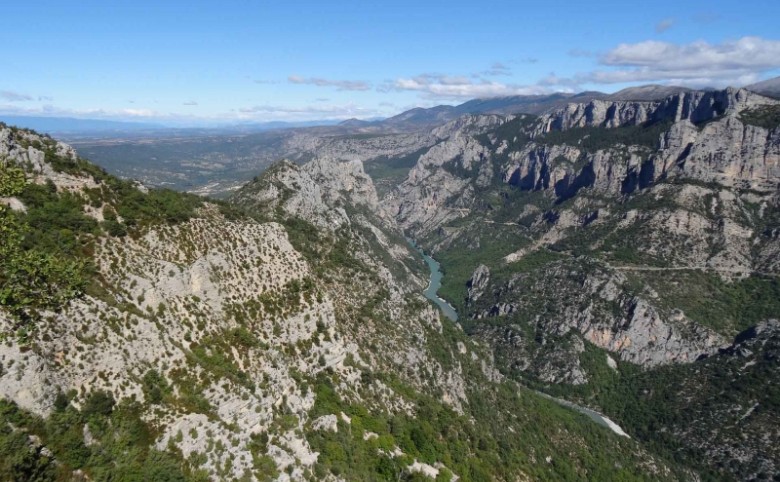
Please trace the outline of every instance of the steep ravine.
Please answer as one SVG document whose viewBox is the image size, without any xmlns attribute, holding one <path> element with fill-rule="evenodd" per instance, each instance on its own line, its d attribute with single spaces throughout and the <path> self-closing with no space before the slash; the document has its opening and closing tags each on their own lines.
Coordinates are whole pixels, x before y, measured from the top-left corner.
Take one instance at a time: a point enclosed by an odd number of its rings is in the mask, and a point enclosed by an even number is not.
<svg viewBox="0 0 780 482">
<path fill-rule="evenodd" d="M 618 420 L 632 437 L 680 460 L 722 479 L 762 479 L 765 474 L 776 474 L 777 397 L 763 389 L 778 377 L 774 355 L 777 332 L 772 320 L 780 317 L 780 286 L 777 282 L 780 158 L 778 154 L 778 102 L 741 90 L 727 89 L 719 92 L 678 94 L 660 101 L 574 104 L 539 117 L 517 116 L 483 130 L 455 129 L 448 138 L 421 155 L 405 181 L 381 201 L 400 226 L 440 262 L 446 275 L 440 293 L 458 307 L 459 321 L 473 337 L 491 346 L 498 366 L 506 376 L 555 396 L 576 401 Z M 753 329 L 763 333 L 747 350 L 739 340 Z"/>
<path fill-rule="evenodd" d="M 430 271 L 430 281 L 428 286 L 423 292 L 424 296 L 436 304 L 442 310 L 443 314 L 452 320 L 457 321 L 458 317 L 457 312 L 454 307 L 438 295 L 438 291 L 441 286 L 441 281 L 443 278 L 443 274 L 440 269 L 440 263 L 427 254 L 410 239 L 406 238 L 409 242 L 421 255 L 424 259 Z M 579 405 L 568 400 L 553 397 L 542 392 L 537 391 L 536 393 L 563 406 L 574 410 L 585 415 L 596 423 L 605 427 L 617 434 L 621 436 L 629 437 L 627 433 L 616 423 L 595 410 Z"/>
</svg>

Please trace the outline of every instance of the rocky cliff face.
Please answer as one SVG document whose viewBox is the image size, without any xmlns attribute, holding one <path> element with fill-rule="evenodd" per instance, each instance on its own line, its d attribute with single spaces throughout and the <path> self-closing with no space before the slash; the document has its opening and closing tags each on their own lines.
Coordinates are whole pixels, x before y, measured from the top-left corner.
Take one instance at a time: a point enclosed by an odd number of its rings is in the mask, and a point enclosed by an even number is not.
<svg viewBox="0 0 780 482">
<path fill-rule="evenodd" d="M 541 337 L 565 337 L 570 331 L 581 334 L 581 338 L 600 348 L 616 354 L 622 359 L 643 366 L 653 366 L 672 362 L 687 363 L 716 351 L 728 341 L 710 329 L 696 324 L 679 311 L 663 313 L 647 299 L 625 292 L 627 279 L 623 273 L 600 269 L 594 266 L 581 266 L 579 270 L 567 262 L 548 265 L 543 274 L 515 274 L 507 283 L 494 288 L 494 292 L 483 295 L 480 299 L 468 298 L 477 319 L 521 313 L 533 320 Z M 529 306 L 539 307 L 534 301 L 541 299 L 546 300 L 543 312 L 528 309 Z M 480 276 L 479 267 L 472 277 L 472 281 Z M 578 377 L 579 382 L 585 382 L 587 377 Z"/>
<path fill-rule="evenodd" d="M 436 130 L 438 136 L 446 137 L 446 140 L 432 147 L 420 157 L 402 185 L 383 199 L 384 209 L 396 218 L 402 227 L 410 231 L 414 236 L 419 237 L 444 224 L 463 215 L 475 198 L 475 189 L 480 189 L 490 182 L 493 174 L 489 163 L 485 162 L 490 154 L 489 149 L 478 141 L 475 137 L 485 131 L 499 126 L 508 119 L 497 116 L 465 116 Z M 458 176 L 445 167 L 453 162 L 463 171 L 478 170 L 476 185 L 472 185 L 471 179 Z"/>
<path fill-rule="evenodd" d="M 685 120 L 695 124 L 705 122 L 729 113 L 736 113 L 759 105 L 776 104 L 775 100 L 765 97 L 745 89 L 728 88 L 724 90 L 681 92 L 656 101 L 633 101 L 593 100 L 586 104 L 570 104 L 566 107 L 541 116 L 536 132 L 544 133 L 553 130 L 565 130 L 577 127 L 599 127 L 612 128 L 638 125 L 657 122 L 679 122 Z"/>
<path fill-rule="evenodd" d="M 234 202 L 245 205 L 253 204 L 269 209 L 282 209 L 290 214 L 303 218 L 323 228 L 334 228 L 350 221 L 344 207 L 345 205 L 361 206 L 371 211 L 378 211 L 378 198 L 371 179 L 364 173 L 361 161 L 342 161 L 327 159 L 316 159 L 302 166 L 298 166 L 288 161 L 283 161 L 270 169 L 266 174 L 235 194 Z"/>
</svg>

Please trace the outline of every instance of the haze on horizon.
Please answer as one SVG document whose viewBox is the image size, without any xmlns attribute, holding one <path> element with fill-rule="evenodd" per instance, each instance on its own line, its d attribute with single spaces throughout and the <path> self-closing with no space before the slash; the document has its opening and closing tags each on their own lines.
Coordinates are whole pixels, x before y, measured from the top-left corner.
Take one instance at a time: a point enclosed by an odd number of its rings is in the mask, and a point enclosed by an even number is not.
<svg viewBox="0 0 780 482">
<path fill-rule="evenodd" d="M 780 39 L 775 20 L 780 17 L 780 2 L 765 0 L 730 2 L 660 0 L 623 8 L 623 2 L 603 0 L 584 3 L 495 1 L 488 4 L 463 1 L 396 2 L 384 4 L 352 1 L 324 2 L 166 2 L 137 1 L 123 6 L 90 0 L 81 2 L 31 1 L 6 5 L 0 21 L 0 38 L 9 48 L 0 77 L 0 114 L 68 117 L 150 122 L 163 125 L 202 126 L 229 123 L 387 117 L 413 107 L 460 103 L 473 98 L 597 90 L 610 93 L 629 86 L 652 83 L 696 87 L 740 86 L 780 75 Z"/>
</svg>

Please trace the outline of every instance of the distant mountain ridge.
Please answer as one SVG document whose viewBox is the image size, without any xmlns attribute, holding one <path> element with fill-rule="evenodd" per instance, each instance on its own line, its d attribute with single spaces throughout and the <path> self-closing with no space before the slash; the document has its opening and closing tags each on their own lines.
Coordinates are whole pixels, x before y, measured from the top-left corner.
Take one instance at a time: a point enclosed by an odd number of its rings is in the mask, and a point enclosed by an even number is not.
<svg viewBox="0 0 780 482">
<path fill-rule="evenodd" d="M 158 123 L 63 117 L 8 115 L 0 114 L 0 122 L 67 137 L 86 134 L 104 136 L 108 134 L 124 135 L 137 134 L 151 135 L 155 131 L 176 132 L 176 135 L 212 135 L 257 132 L 261 131 L 315 128 L 336 128 L 368 133 L 410 132 L 421 129 L 437 127 L 464 115 L 485 114 L 511 115 L 516 114 L 527 114 L 540 115 L 573 103 L 587 103 L 593 100 L 626 101 L 650 101 L 659 100 L 683 92 L 691 92 L 695 90 L 687 87 L 651 84 L 627 88 L 611 94 L 595 91 L 572 93 L 559 92 L 539 95 L 521 95 L 472 99 L 457 105 L 439 105 L 427 108 L 416 107 L 387 118 L 363 119 L 352 118 L 347 120 L 321 119 L 309 121 L 276 121 L 241 123 L 209 127 L 174 127 Z M 743 88 L 763 95 L 780 98 L 780 76 L 746 86 Z"/>
<path fill-rule="evenodd" d="M 780 98 L 780 77 L 777 77 L 749 85 L 744 88 L 760 94 L 771 97 Z"/>
<path fill-rule="evenodd" d="M 54 133 L 99 132 L 105 133 L 112 132 L 134 131 L 166 128 L 162 124 L 138 122 L 95 119 L 86 119 L 67 117 L 25 116 L 0 114 L 0 121 L 4 122 L 9 125 L 15 125 L 33 129 L 43 132 Z"/>
<path fill-rule="evenodd" d="M 369 122 L 353 120 L 342 122 L 339 126 L 377 130 L 383 129 L 407 131 L 438 126 L 464 115 L 489 114 L 509 115 L 520 114 L 528 114 L 539 115 L 565 107 L 570 104 L 587 103 L 594 100 L 625 101 L 649 101 L 660 100 L 675 94 L 691 92 L 694 90 L 680 86 L 646 85 L 627 88 L 612 94 L 595 91 L 586 91 L 574 94 L 559 92 L 543 95 L 522 95 L 474 99 L 455 106 L 441 105 L 428 108 L 415 108 L 381 121 Z"/>
</svg>

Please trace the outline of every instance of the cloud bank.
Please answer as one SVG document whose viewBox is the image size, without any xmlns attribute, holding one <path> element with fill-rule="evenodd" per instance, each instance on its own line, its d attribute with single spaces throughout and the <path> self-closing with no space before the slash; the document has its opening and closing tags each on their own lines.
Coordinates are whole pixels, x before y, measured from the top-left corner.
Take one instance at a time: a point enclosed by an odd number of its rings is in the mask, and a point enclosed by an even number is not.
<svg viewBox="0 0 780 482">
<path fill-rule="evenodd" d="M 317 77 L 305 78 L 295 75 L 291 75 L 287 78 L 290 83 L 297 84 L 314 85 L 320 87 L 334 87 L 338 90 L 347 91 L 366 91 L 371 89 L 371 85 L 368 83 L 363 81 L 349 80 L 333 80 Z"/>
<path fill-rule="evenodd" d="M 600 69 L 578 77 L 577 81 L 604 84 L 635 82 L 650 82 L 683 83 L 689 85 L 741 85 L 755 81 L 763 74 L 780 67 L 780 41 L 765 39 L 758 37 L 743 37 L 736 40 L 714 44 L 702 41 L 679 45 L 667 42 L 651 40 L 632 44 L 621 44 L 600 57 L 599 62 L 604 67 L 615 67 L 608 70 Z"/>
<path fill-rule="evenodd" d="M 420 92 L 426 98 L 449 100 L 457 100 L 503 96 L 544 94 L 549 90 L 545 87 L 540 85 L 523 86 L 482 79 L 475 79 L 459 76 L 450 76 L 439 74 L 424 74 L 409 78 L 399 78 L 384 85 L 380 91 L 413 91 Z"/>
</svg>

